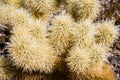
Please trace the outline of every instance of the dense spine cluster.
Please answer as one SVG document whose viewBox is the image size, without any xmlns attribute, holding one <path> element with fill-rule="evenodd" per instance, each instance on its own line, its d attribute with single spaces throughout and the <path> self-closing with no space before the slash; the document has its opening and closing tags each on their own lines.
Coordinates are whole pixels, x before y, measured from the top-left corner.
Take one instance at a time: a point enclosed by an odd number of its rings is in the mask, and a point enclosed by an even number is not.
<svg viewBox="0 0 120 80">
<path fill-rule="evenodd" d="M 0 0 L 0 23 L 7 26 L 11 29 L 11 34 L 10 41 L 8 45 L 8 50 L 9 54 L 5 56 L 7 57 L 0 56 L 0 80 L 14 80 L 12 79 L 19 80 L 62 80 L 53 75 L 55 75 L 60 73 L 67 74 L 67 80 L 115 80 L 115 75 L 112 69 L 107 60 L 108 53 L 109 47 L 117 38 L 118 34 L 118 30 L 114 23 L 110 21 L 104 21 L 99 23 L 92 21 L 95 20 L 100 11 L 100 4 L 99 0 Z M 20 72 L 17 75 L 16 72 Z M 59 75 L 61 77 L 65 77 L 60 75 Z"/>
<path fill-rule="evenodd" d="M 69 47 L 70 45 L 70 39 L 72 36 L 72 29 L 74 26 L 73 21 L 69 15 L 59 15 L 55 16 L 56 17 L 52 20 L 51 25 L 50 42 L 51 42 L 51 43 L 55 48 L 57 52 L 57 55 L 60 55 L 65 53 Z"/>
<path fill-rule="evenodd" d="M 86 19 L 95 19 L 99 13 L 100 11 L 100 4 L 99 0 L 68 0 L 67 4 L 68 3 L 67 9 L 69 13 L 70 13 L 77 22 L 82 21 L 84 21 Z"/>
</svg>

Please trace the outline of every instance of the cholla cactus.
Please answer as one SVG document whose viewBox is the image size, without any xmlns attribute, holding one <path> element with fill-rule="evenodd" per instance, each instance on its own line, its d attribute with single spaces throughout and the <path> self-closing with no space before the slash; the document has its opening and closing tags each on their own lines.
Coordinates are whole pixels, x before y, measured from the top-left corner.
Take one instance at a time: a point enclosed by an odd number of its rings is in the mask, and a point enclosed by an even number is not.
<svg viewBox="0 0 120 80">
<path fill-rule="evenodd" d="M 108 51 L 106 47 L 106 46 L 99 45 L 95 44 L 93 44 L 89 49 L 90 53 L 89 51 L 89 56 L 91 60 L 91 65 L 93 65 L 93 63 L 95 67 L 96 65 L 95 64 L 99 65 L 99 66 L 105 64 L 102 62 L 106 61 L 107 57 L 106 59 L 107 55 L 107 51 Z"/>
<path fill-rule="evenodd" d="M 118 31 L 117 32 L 118 28 L 117 30 L 115 26 L 114 28 L 114 25 L 112 21 L 106 21 L 102 23 L 97 25 L 97 28 L 98 32 L 95 36 L 96 40 L 96 43 L 100 44 L 104 44 L 109 46 L 110 44 L 114 42 L 115 38 L 117 39 Z"/>
<path fill-rule="evenodd" d="M 29 27 L 28 27 L 17 26 L 13 28 L 13 32 L 14 34 L 11 39 L 11 44 L 9 45 L 10 49 L 9 47 L 10 55 L 11 56 L 13 63 L 14 61 L 14 65 L 16 65 L 16 67 L 24 69 L 22 70 L 25 71 L 29 71 L 27 72 L 38 71 L 47 73 L 51 73 L 53 70 L 55 64 L 54 63 L 56 59 L 54 52 L 54 50 L 52 50 L 52 46 L 51 48 L 49 44 L 48 45 L 46 39 L 42 38 L 37 38 L 39 37 L 34 38 L 31 34 L 30 36 Z M 40 37 L 39 33 L 38 34 Z M 37 31 L 36 32 L 37 34 Z M 52 57 L 49 57 L 50 56 Z"/>
<path fill-rule="evenodd" d="M 99 7 L 100 9 L 100 2 L 97 0 L 69 0 L 68 3 L 68 7 L 67 8 L 70 14 L 74 17 L 76 21 L 82 21 L 89 18 L 92 19 L 90 18 L 94 19 L 98 16 L 97 15 L 100 11 Z"/>
<path fill-rule="evenodd" d="M 44 20 L 44 17 L 47 18 L 44 16 L 49 15 L 51 14 L 49 13 L 51 13 L 55 10 L 56 4 L 55 5 L 56 1 L 54 0 L 21 0 L 23 1 L 23 5 L 27 7 L 28 8 L 30 8 L 33 13 L 33 16 L 34 14 L 36 18 L 37 17 L 42 18 L 42 16 Z"/>
<path fill-rule="evenodd" d="M 85 21 L 78 23 L 75 24 L 75 33 L 73 34 L 74 36 L 72 40 L 74 46 L 75 45 L 79 45 L 80 48 L 86 48 L 91 45 L 94 41 L 95 40 L 94 36 L 96 33 L 95 25 L 91 23 L 93 22 L 90 20 L 85 20 Z"/>
<path fill-rule="evenodd" d="M 45 28 L 45 26 L 48 26 L 45 24 L 46 23 L 40 20 L 37 20 L 31 19 L 28 24 L 27 27 L 28 25 L 29 31 L 29 32 L 33 37 L 39 39 L 37 40 L 46 39 L 44 38 L 48 35 L 46 34 L 47 30 Z"/>
<path fill-rule="evenodd" d="M 10 19 L 9 19 L 13 27 L 14 26 L 27 26 L 30 18 L 30 15 L 27 13 L 28 12 L 22 9 L 19 9 L 17 10 L 12 11 L 10 15 Z M 13 20 L 10 20 L 11 19 Z"/>
<path fill-rule="evenodd" d="M 73 21 L 69 15 L 57 15 L 59 16 L 55 16 L 55 17 L 52 21 L 51 26 L 50 41 L 52 45 L 54 45 L 55 50 L 56 48 L 57 54 L 58 55 L 60 55 L 65 53 L 69 47 L 70 45 L 69 46 L 70 42 L 70 38 L 72 37 L 72 30 L 74 29 L 71 29 L 75 26 L 74 25 Z"/>
<path fill-rule="evenodd" d="M 0 23 L 7 25 L 11 25 L 9 21 L 10 15 L 10 13 L 16 9 L 16 7 L 14 6 L 6 5 L 0 2 Z"/>
<path fill-rule="evenodd" d="M 109 64 L 106 63 L 101 67 L 98 66 L 97 68 L 93 68 L 90 70 L 88 71 L 91 71 L 87 73 L 90 73 L 87 75 L 91 75 L 91 80 L 116 80 L 116 79 L 115 75 L 113 71 L 109 65 Z"/>
<path fill-rule="evenodd" d="M 68 65 L 70 69 L 70 71 L 74 72 L 79 75 L 81 73 L 86 73 L 87 69 L 91 68 L 90 67 L 90 63 L 89 65 L 90 61 L 89 54 L 87 50 L 88 49 L 80 49 L 79 46 L 76 46 L 72 48 L 70 52 L 69 56 L 66 60 L 68 63 Z"/>
<path fill-rule="evenodd" d="M 113 71 L 107 60 L 109 45 L 113 43 L 117 37 L 118 33 L 118 29 L 113 25 L 115 24 L 107 21 L 100 23 L 96 23 L 92 21 L 96 18 L 100 11 L 100 5 L 99 0 L 0 0 L 0 23 L 7 26 L 11 27 L 11 32 L 10 41 L 8 45 L 8 50 L 9 54 L 4 55 L 8 57 L 0 57 L 1 64 L 0 65 L 0 79 L 14 80 L 62 80 L 65 78 L 64 80 L 115 80 L 115 76 Z M 62 79 L 60 74 L 65 74 Z M 6 64 L 5 62 L 4 59 L 8 59 Z M 20 74 L 15 74 L 18 70 Z M 6 74 L 6 69 L 7 71 L 8 74 Z M 14 70 L 13 68 L 14 65 Z"/>
</svg>

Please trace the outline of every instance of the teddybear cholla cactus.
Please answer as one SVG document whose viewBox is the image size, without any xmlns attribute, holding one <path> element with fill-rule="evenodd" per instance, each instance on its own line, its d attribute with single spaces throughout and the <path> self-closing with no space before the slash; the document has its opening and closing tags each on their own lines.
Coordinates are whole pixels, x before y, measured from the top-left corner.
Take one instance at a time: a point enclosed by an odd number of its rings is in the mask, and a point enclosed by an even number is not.
<svg viewBox="0 0 120 80">
<path fill-rule="evenodd" d="M 1 62 L 0 67 L 0 80 L 4 79 L 11 80 L 9 79 L 32 80 L 63 80 L 59 77 L 53 76 L 60 73 L 66 74 L 68 80 L 115 80 L 115 75 L 110 66 L 107 60 L 108 53 L 109 47 L 114 41 L 117 37 L 118 33 L 117 29 L 111 21 L 105 21 L 97 23 L 93 23 L 93 21 L 97 16 L 100 10 L 100 5 L 99 0 L 0 0 L 0 23 L 6 25 L 10 28 L 12 33 L 8 47 L 9 54 L 5 58 L 1 56 L 0 59 Z M 6 59 L 10 60 L 7 63 L 3 63 Z M 15 74 L 18 70 L 20 74 Z M 8 75 L 5 71 L 8 70 Z M 62 7 L 63 11 L 60 11 Z M 6 70 L 6 65 L 8 67 Z M 62 5 L 63 7 L 58 6 Z"/>
</svg>

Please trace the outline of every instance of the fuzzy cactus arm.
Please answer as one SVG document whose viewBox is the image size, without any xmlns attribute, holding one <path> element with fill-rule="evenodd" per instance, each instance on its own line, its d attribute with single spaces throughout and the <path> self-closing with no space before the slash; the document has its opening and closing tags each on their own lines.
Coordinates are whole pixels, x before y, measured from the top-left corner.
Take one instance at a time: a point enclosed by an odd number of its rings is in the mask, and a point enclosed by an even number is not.
<svg viewBox="0 0 120 80">
<path fill-rule="evenodd" d="M 0 15 L 0 23 L 14 27 L 12 26 L 26 26 L 28 23 L 29 19 L 31 19 L 30 14 L 22 8 L 21 9 L 17 9 L 17 7 L 7 4 L 2 4 L 3 3 L 1 3 L 0 7 L 1 5 L 0 10 L 1 10 Z"/>
<path fill-rule="evenodd" d="M 72 15 L 75 20 L 79 22 L 80 21 L 84 21 L 86 19 L 95 19 L 100 11 L 100 4 L 99 0 L 70 0 L 66 3 L 68 3 L 67 9 L 70 14 Z"/>
<path fill-rule="evenodd" d="M 108 47 L 117 39 L 118 33 L 118 29 L 114 27 L 113 23 L 105 21 L 96 25 L 94 21 L 96 18 L 100 11 L 100 4 L 99 0 L 4 0 L 0 0 L 0 22 L 4 25 L 12 26 L 11 29 L 10 41 L 7 48 L 8 48 L 8 52 L 7 56 L 8 62 L 12 62 L 10 66 L 9 64 L 8 66 L 10 70 L 11 65 L 18 69 L 20 72 L 19 77 L 20 75 L 20 80 L 54 80 L 52 79 L 59 80 L 111 80 L 115 80 L 114 72 L 112 70 L 109 64 L 106 64 L 107 60 Z M 14 80 L 13 77 L 18 75 L 12 75 L 12 72 L 16 74 L 17 71 L 13 71 L 6 69 L 6 64 L 1 62 L 0 65 L 0 78 L 3 79 Z M 58 79 L 62 74 L 64 78 L 70 78 L 68 79 Z M 5 64 L 5 67 L 1 66 L 1 65 Z M 5 73 L 11 73 L 11 75 L 7 74 Z M 19 1 L 23 2 L 19 4 Z"/>
<path fill-rule="evenodd" d="M 90 63 L 89 65 L 90 60 L 88 51 L 86 50 L 88 49 L 80 49 L 79 46 L 74 46 L 69 52 L 69 54 L 66 60 L 68 63 L 67 65 L 69 66 L 71 72 L 75 72 L 78 76 L 80 73 L 84 73 L 82 74 L 86 73 L 87 69 L 91 68 L 90 67 Z"/>
<path fill-rule="evenodd" d="M 110 46 L 115 40 L 115 39 L 119 38 L 117 37 L 118 35 L 118 30 L 117 26 L 114 26 L 114 23 L 111 21 L 106 21 L 102 23 L 97 25 L 97 28 L 98 32 L 95 36 L 96 40 L 96 43 Z"/>
<path fill-rule="evenodd" d="M 10 21 L 12 26 L 26 26 L 27 27 L 29 20 L 30 18 L 31 20 L 31 17 L 29 13 L 22 8 L 21 9 L 17 9 L 12 12 L 11 11 L 10 17 Z"/>
<path fill-rule="evenodd" d="M 9 21 L 11 26 L 13 26 L 13 32 L 12 30 L 13 35 L 11 37 L 11 42 L 9 46 L 10 55 L 11 57 L 11 61 L 13 61 L 15 66 L 16 66 L 24 71 L 32 73 L 32 71 L 38 71 L 48 73 L 52 72 L 55 64 L 54 63 L 56 58 L 54 54 L 54 51 L 50 45 L 48 44 L 46 39 L 44 38 L 46 37 L 45 35 L 46 33 L 44 29 L 42 29 L 46 27 L 45 26 L 41 26 L 42 22 L 37 21 L 31 16 L 30 15 L 27 11 L 22 8 L 18 8 L 13 11 L 9 13 Z M 30 21 L 33 19 L 33 22 Z M 48 57 L 51 56 L 51 58 Z M 34 52 L 37 51 L 39 52 Z M 9 9 L 8 7 L 7 9 Z M 3 24 L 5 24 L 4 22 Z M 44 51 L 41 51 L 42 50 Z M 54 59 L 51 59 L 52 58 Z M 52 63 L 49 63 L 50 62 Z"/>
<path fill-rule="evenodd" d="M 108 80 L 116 80 L 116 76 L 111 66 L 109 65 L 111 64 L 105 64 L 102 69 L 103 69 L 103 72 L 105 72 L 103 75 L 101 71 L 100 77 L 103 79 Z"/>
<path fill-rule="evenodd" d="M 49 18 L 50 13 L 52 13 L 56 8 L 56 0 L 22 0 L 24 6 L 31 10 L 32 14 L 37 18 L 44 19 L 42 20 L 47 19 L 48 16 Z"/>
<path fill-rule="evenodd" d="M 70 40 L 72 38 L 70 38 L 72 34 L 72 32 L 71 32 L 73 27 L 73 23 L 74 23 L 70 16 L 68 15 L 60 15 L 56 16 L 53 20 L 52 19 L 51 26 L 50 41 L 52 45 L 53 45 L 56 50 L 58 56 L 59 55 L 64 54 L 70 45 L 69 46 Z"/>
<path fill-rule="evenodd" d="M 11 25 L 11 26 L 18 27 L 27 27 L 30 34 L 35 38 L 39 39 L 39 40 L 46 37 L 47 36 L 46 33 L 47 29 L 46 31 L 46 26 L 47 26 L 45 22 L 41 20 L 34 19 L 34 17 L 32 17 L 32 16 L 29 12 L 22 8 L 18 9 L 20 8 L 17 9 L 10 13 L 10 20 L 9 18 Z"/>
<path fill-rule="evenodd" d="M 68 67 L 71 73 L 71 77 L 70 77 L 71 79 L 80 80 L 85 80 L 83 79 L 88 80 L 116 80 L 115 74 L 114 73 L 111 67 L 110 68 L 110 64 L 105 63 L 105 62 L 107 58 L 106 53 L 107 49 L 104 49 L 107 47 L 100 45 L 92 45 L 92 46 L 88 48 L 84 48 L 82 49 L 78 46 L 74 46 L 69 52 L 69 54 L 66 59 Z"/>
<path fill-rule="evenodd" d="M 78 23 L 75 24 L 75 27 L 74 36 L 72 40 L 73 45 L 77 45 L 81 48 L 86 48 L 90 46 L 94 41 L 95 40 L 94 37 L 95 33 L 96 35 L 96 30 L 95 26 L 92 22 L 91 20 L 85 20 L 85 21 Z"/>
<path fill-rule="evenodd" d="M 11 6 L 0 2 L 0 23 L 3 24 L 11 26 L 10 22 L 9 18 L 10 20 L 10 13 L 15 10 L 16 10 L 16 7 L 15 6 Z"/>
<path fill-rule="evenodd" d="M 11 60 L 15 63 L 13 64 L 19 68 L 23 69 L 23 71 L 32 73 L 32 71 L 38 71 L 47 73 L 51 73 L 53 71 L 55 63 L 56 57 L 54 54 L 54 50 L 50 47 L 50 45 L 45 42 L 47 41 L 42 40 L 44 41 L 39 42 L 38 39 L 37 39 L 33 37 L 29 34 L 27 26 L 26 28 L 24 27 L 25 28 L 18 27 L 14 27 L 13 30 L 14 35 L 12 35 L 11 42 L 9 46 L 9 49 L 10 55 L 12 58 Z"/>
<path fill-rule="evenodd" d="M 94 80 L 116 80 L 116 76 L 113 70 L 112 71 L 112 66 L 111 68 L 110 64 L 106 63 L 103 65 L 103 68 L 102 66 L 100 70 L 100 67 L 96 69 L 97 68 L 95 68 L 91 70 L 90 70 L 89 74 L 91 75 L 91 79 Z"/>
<path fill-rule="evenodd" d="M 28 30 L 31 35 L 35 38 L 36 38 L 40 41 L 44 39 L 46 39 L 47 33 L 47 32 L 46 28 L 47 24 L 44 24 L 46 23 L 41 20 L 38 20 L 33 19 L 29 20 L 29 21 L 28 25 L 27 25 L 29 29 Z"/>
<path fill-rule="evenodd" d="M 89 46 L 89 56 L 91 60 L 90 59 L 91 69 L 93 65 L 93 68 L 99 66 L 100 67 L 101 65 L 101 68 L 104 64 L 104 62 L 107 62 L 107 54 L 108 48 L 106 46 L 95 44 L 93 44 L 93 46 L 92 44 L 90 48 Z"/>
</svg>

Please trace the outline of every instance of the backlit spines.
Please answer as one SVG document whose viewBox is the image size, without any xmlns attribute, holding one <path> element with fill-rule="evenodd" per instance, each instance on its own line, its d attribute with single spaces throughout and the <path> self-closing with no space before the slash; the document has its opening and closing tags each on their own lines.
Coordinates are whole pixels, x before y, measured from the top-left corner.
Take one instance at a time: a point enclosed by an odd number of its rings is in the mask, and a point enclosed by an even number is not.
<svg viewBox="0 0 120 80">
<path fill-rule="evenodd" d="M 90 46 L 94 41 L 95 40 L 94 37 L 95 33 L 96 35 L 96 30 L 95 26 L 92 22 L 91 20 L 87 20 L 80 23 L 76 23 L 75 25 L 75 29 L 74 34 L 72 41 L 73 41 L 73 45 L 77 45 L 75 44 L 79 45 L 80 48 L 86 48 Z"/>
<path fill-rule="evenodd" d="M 23 4 L 27 7 L 31 9 L 32 12 L 38 15 L 39 13 L 39 16 L 42 16 L 46 14 L 50 13 L 54 11 L 56 6 L 56 1 L 54 0 L 23 0 Z"/>
<path fill-rule="evenodd" d="M 92 44 L 90 48 L 89 46 L 89 56 L 91 60 L 90 64 L 94 67 L 101 66 L 101 68 L 106 60 L 107 62 L 107 51 L 108 51 L 106 46 L 94 44 Z M 92 67 L 91 66 L 91 68 L 92 68 Z"/>
<path fill-rule="evenodd" d="M 24 29 L 20 27 L 14 27 L 17 29 L 13 29 L 14 35 L 12 35 L 11 42 L 9 46 L 10 47 L 9 50 L 11 58 L 11 59 L 14 63 L 15 66 L 17 66 L 17 68 L 22 68 L 23 70 L 23 71 L 32 73 L 32 71 L 38 71 L 47 73 L 51 73 L 54 69 L 54 68 L 56 57 L 54 54 L 54 51 L 50 45 L 44 40 L 42 41 L 41 39 L 41 42 L 37 39 L 31 36 L 27 30 L 29 28 L 24 28 Z"/>
<path fill-rule="evenodd" d="M 39 39 L 37 40 L 42 40 L 46 38 L 47 34 L 46 26 L 48 25 L 44 24 L 46 23 L 41 20 L 29 19 L 29 22 L 27 26 L 28 28 L 29 33 L 35 38 Z"/>
<path fill-rule="evenodd" d="M 10 22 L 9 18 L 10 20 L 10 13 L 15 10 L 16 10 L 16 7 L 8 5 L 6 5 L 2 3 L 0 3 L 0 23 L 7 25 L 11 25 Z"/>
<path fill-rule="evenodd" d="M 89 54 L 87 50 L 88 49 L 80 49 L 79 46 L 76 46 L 72 48 L 69 52 L 69 54 L 66 60 L 68 63 L 67 64 L 71 72 L 73 72 L 78 75 L 82 73 L 82 74 L 86 73 L 86 72 L 90 67 L 90 63 L 89 65 L 90 61 Z"/>
<path fill-rule="evenodd" d="M 69 54 L 67 59 L 69 68 L 71 72 L 72 72 L 71 77 L 73 80 L 75 79 L 76 80 L 82 80 L 86 79 L 91 80 L 105 80 L 103 79 L 110 80 L 108 79 L 113 80 L 115 79 L 115 77 L 114 72 L 112 72 L 112 68 L 107 64 L 106 66 L 107 59 L 107 55 L 106 57 L 108 49 L 106 46 L 103 45 L 93 44 L 91 46 L 83 49 L 80 49 L 79 46 L 72 48 Z M 107 73 L 110 71 L 112 73 Z M 86 59 L 87 60 L 82 60 L 82 59 Z M 104 74 L 105 69 L 106 71 Z M 71 54 L 72 52 L 73 54 L 73 55 Z M 83 61 L 85 62 L 80 62 Z M 75 53 L 76 51 L 76 55 Z"/>
<path fill-rule="evenodd" d="M 71 0 L 69 1 L 68 2 L 68 7 L 67 8 L 69 13 L 73 16 L 76 21 L 84 21 L 86 19 L 95 19 L 100 11 L 100 2 L 97 0 Z"/>
<path fill-rule="evenodd" d="M 10 17 L 10 21 L 12 26 L 27 26 L 29 21 L 29 19 L 31 19 L 32 18 L 28 12 L 22 8 L 21 9 L 17 9 L 12 12 L 11 11 Z"/>
<path fill-rule="evenodd" d="M 21 80 L 36 80 L 41 79 L 48 80 L 52 80 L 51 77 L 57 80 L 60 75 L 61 78 L 61 75 L 66 74 L 63 77 L 69 76 L 73 78 L 73 80 L 115 80 L 114 72 L 112 72 L 112 68 L 107 67 L 111 65 L 106 65 L 107 60 L 108 50 L 109 45 L 113 43 L 117 37 L 118 33 L 118 29 L 114 27 L 113 23 L 112 23 L 108 21 L 103 22 L 96 25 L 95 21 L 94 21 L 98 14 L 100 10 L 100 4 L 99 0 L 20 0 L 23 4 L 19 6 L 19 0 L 0 0 L 0 23 L 11 26 L 11 30 L 10 41 L 7 48 L 9 53 L 7 55 L 7 59 L 9 58 L 8 62 L 12 62 L 10 66 L 6 69 L 6 65 L 4 68 L 0 66 L 2 71 L 1 70 L 3 76 L 6 75 L 4 78 L 0 76 L 1 79 L 6 79 L 8 78 L 14 80 L 12 77 L 15 76 L 15 77 L 19 76 Z M 13 70 L 17 68 L 18 71 L 13 72 L 12 70 L 7 69 L 11 69 L 11 65 L 15 67 Z M 14 75 L 15 74 L 9 76 L 6 72 L 8 73 L 12 73 L 12 72 L 16 74 L 19 70 L 20 74 Z M 5 73 L 4 74 L 4 70 L 7 70 Z M 106 27 L 109 24 L 110 27 Z M 72 80 L 70 79 L 64 79 L 67 80 Z M 101 27 L 101 26 L 105 26 L 105 27 Z M 2 61 L 5 63 L 7 62 Z M 57 78 L 56 76 L 57 73 Z"/>
<path fill-rule="evenodd" d="M 6 3 L 6 5 L 1 3 L 0 11 L 1 9 L 0 16 L 0 23 L 8 25 L 13 27 L 14 26 L 27 26 L 29 21 L 29 19 L 31 19 L 32 18 L 28 12 L 22 8 L 21 9 L 17 9 L 17 7 L 11 5 L 7 5 Z"/>
<path fill-rule="evenodd" d="M 102 23 L 97 25 L 97 28 L 98 32 L 95 36 L 96 40 L 96 43 L 101 44 L 108 45 L 108 46 L 112 44 L 115 40 L 116 38 L 117 40 L 118 32 L 117 26 L 114 26 L 114 23 L 111 21 L 104 21 L 106 22 L 102 22 Z"/>
<path fill-rule="evenodd" d="M 27 43 L 25 45 L 25 42 L 24 42 L 20 44 L 20 42 L 21 42 L 23 41 L 19 41 L 19 44 L 21 45 L 15 44 L 19 46 L 18 47 L 13 44 L 10 45 L 10 51 L 13 52 L 9 55 L 12 57 L 12 61 L 14 62 L 14 66 L 15 65 L 19 68 L 23 68 L 23 71 L 29 72 L 31 73 L 33 71 L 38 71 L 47 73 L 51 73 L 53 71 L 54 67 L 55 57 L 53 53 L 51 48 L 48 47 L 50 46 L 45 46 L 47 45 L 40 43 L 42 44 L 35 43 L 37 42 L 33 40 L 29 40 L 33 42 L 31 43 L 29 43 L 28 39 L 27 41 L 26 39 Z M 19 48 L 19 50 L 15 50 L 17 49 Z M 23 38 L 25 39 L 24 36 Z M 31 45 L 26 45 L 29 44 Z M 50 56 L 52 57 L 49 57 Z"/>
<path fill-rule="evenodd" d="M 60 15 L 56 16 L 53 20 L 52 19 L 51 26 L 50 41 L 51 43 L 54 47 L 57 53 L 57 55 L 59 55 L 64 54 L 67 50 L 69 46 L 70 41 L 70 37 L 72 37 L 72 31 L 73 25 L 73 21 L 69 15 Z"/>
</svg>

